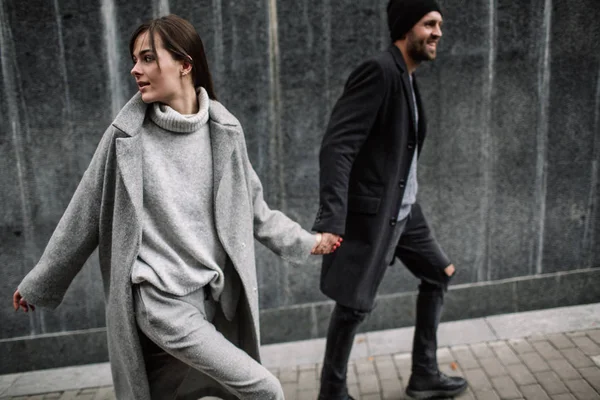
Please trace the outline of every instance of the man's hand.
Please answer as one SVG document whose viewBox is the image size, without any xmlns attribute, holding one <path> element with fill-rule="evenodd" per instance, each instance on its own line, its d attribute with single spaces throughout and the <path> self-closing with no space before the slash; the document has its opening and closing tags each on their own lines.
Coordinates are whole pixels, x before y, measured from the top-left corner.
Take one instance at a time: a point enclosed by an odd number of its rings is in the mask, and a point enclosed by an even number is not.
<svg viewBox="0 0 600 400">
<path fill-rule="evenodd" d="M 25 312 L 28 312 L 30 307 L 32 311 L 35 311 L 35 306 L 31 304 L 28 303 L 21 295 L 18 289 L 14 292 L 13 299 L 13 306 L 16 312 L 17 311 L 18 311 L 20 306 Z"/>
<path fill-rule="evenodd" d="M 318 255 L 328 254 L 334 251 L 339 248 L 343 240 L 341 236 L 335 234 L 329 233 L 317 233 L 316 238 L 317 243 L 311 252 L 311 254 Z"/>
</svg>

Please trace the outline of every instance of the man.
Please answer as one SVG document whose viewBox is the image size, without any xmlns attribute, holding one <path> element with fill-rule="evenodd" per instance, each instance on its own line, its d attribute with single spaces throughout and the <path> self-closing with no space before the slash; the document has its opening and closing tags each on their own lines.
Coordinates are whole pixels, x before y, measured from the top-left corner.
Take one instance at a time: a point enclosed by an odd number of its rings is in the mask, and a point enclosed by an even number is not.
<svg viewBox="0 0 600 400">
<path fill-rule="evenodd" d="M 377 291 L 387 267 L 397 256 L 415 276 L 420 279 L 412 357 L 412 372 L 406 392 L 409 396 L 419 399 L 457 395 L 466 389 L 468 383 L 460 377 L 448 377 L 439 371 L 436 357 L 437 343 L 436 334 L 447 285 L 455 269 L 432 236 L 420 206 L 415 202 L 417 190 L 417 159 L 422 149 L 426 133 L 426 121 L 417 84 L 413 73 L 421 62 L 435 60 L 437 47 L 441 37 L 442 13 L 435 0 L 390 0 L 387 8 L 388 22 L 393 46 L 359 66 L 349 77 L 341 97 L 335 106 L 320 150 L 320 206 L 313 230 L 324 233 L 321 246 L 333 246 L 343 236 L 344 242 L 336 253 L 324 257 L 322 268 L 321 291 L 337 302 L 329 324 L 319 400 L 351 400 L 347 392 L 346 377 L 348 361 L 357 328 L 372 309 Z"/>
</svg>

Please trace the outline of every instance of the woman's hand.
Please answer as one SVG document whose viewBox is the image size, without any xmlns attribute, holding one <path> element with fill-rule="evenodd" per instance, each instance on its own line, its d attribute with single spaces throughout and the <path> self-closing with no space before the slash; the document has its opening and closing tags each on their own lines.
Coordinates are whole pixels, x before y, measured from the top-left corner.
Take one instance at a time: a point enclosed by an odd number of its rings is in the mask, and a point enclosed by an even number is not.
<svg viewBox="0 0 600 400">
<path fill-rule="evenodd" d="M 18 289 L 14 292 L 13 299 L 13 306 L 16 312 L 17 311 L 18 311 L 20 306 L 25 312 L 28 312 L 31 307 L 31 311 L 35 311 L 35 306 L 31 304 L 28 303 L 21 295 Z"/>
<path fill-rule="evenodd" d="M 329 233 L 316 233 L 316 246 L 312 249 L 311 254 L 316 255 L 320 255 L 327 254 L 331 253 L 341 246 L 343 239 L 341 236 L 335 234 Z"/>
</svg>

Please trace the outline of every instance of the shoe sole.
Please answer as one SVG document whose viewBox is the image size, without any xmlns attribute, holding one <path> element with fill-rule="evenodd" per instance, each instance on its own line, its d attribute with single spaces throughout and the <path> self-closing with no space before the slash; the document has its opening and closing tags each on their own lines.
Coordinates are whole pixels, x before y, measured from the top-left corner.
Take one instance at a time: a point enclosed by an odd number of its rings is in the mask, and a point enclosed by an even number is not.
<svg viewBox="0 0 600 400">
<path fill-rule="evenodd" d="M 442 397 L 453 397 L 460 394 L 466 390 L 468 385 L 466 384 L 461 387 L 451 391 L 442 391 L 438 390 L 428 391 L 414 391 L 410 389 L 406 388 L 406 394 L 414 399 L 420 400 L 436 398 Z"/>
</svg>

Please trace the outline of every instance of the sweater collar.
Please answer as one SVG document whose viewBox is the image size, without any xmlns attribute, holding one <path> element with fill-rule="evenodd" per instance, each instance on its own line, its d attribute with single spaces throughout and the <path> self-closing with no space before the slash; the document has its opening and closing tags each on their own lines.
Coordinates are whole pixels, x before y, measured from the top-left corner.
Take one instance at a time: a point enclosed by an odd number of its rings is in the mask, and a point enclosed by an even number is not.
<svg viewBox="0 0 600 400">
<path fill-rule="evenodd" d="M 208 122 L 209 114 L 209 98 L 205 89 L 201 87 L 197 88 L 198 105 L 199 109 L 196 114 L 188 115 L 182 115 L 169 106 L 161 103 L 156 102 L 151 105 L 149 112 L 150 119 L 158 126 L 168 131 L 180 133 L 189 133 L 197 131 Z"/>
<path fill-rule="evenodd" d="M 112 123 L 113 126 L 130 136 L 135 136 L 139 131 L 145 118 L 147 110 L 152 106 L 143 102 L 140 92 L 137 92 L 120 111 Z M 235 131 L 241 130 L 240 123 L 222 104 L 215 100 L 209 100 L 208 112 L 210 122 L 225 126 L 234 127 L 239 129 L 232 129 Z"/>
</svg>

